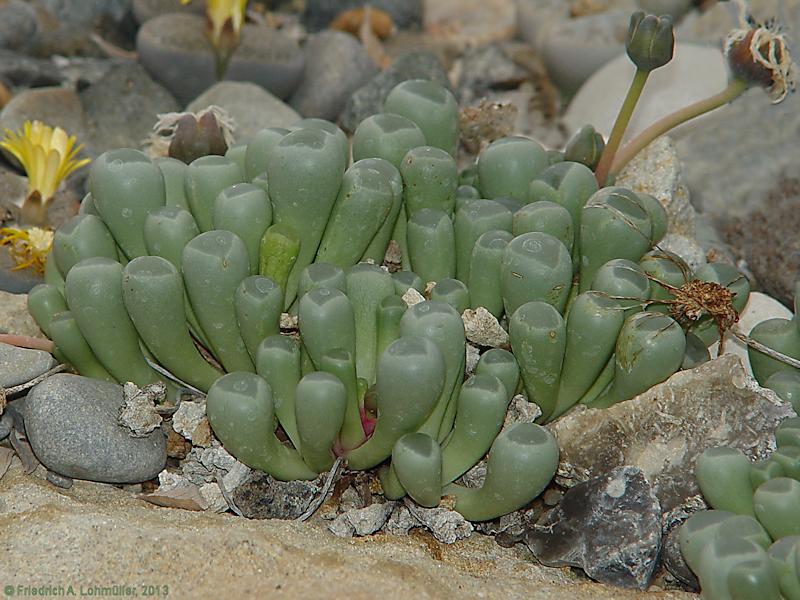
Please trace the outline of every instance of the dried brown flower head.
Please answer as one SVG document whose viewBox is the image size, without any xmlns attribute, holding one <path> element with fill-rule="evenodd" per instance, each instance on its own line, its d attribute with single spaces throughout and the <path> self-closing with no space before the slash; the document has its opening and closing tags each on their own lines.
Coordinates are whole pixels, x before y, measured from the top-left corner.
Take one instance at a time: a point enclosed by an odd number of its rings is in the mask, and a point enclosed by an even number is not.
<svg viewBox="0 0 800 600">
<path fill-rule="evenodd" d="M 758 23 L 747 13 L 747 0 L 736 0 L 739 10 L 740 27 L 731 31 L 725 40 L 724 52 L 734 76 L 756 85 L 766 88 L 774 103 L 780 103 L 795 86 L 795 71 L 786 40 L 777 23 L 773 21 Z"/>
</svg>

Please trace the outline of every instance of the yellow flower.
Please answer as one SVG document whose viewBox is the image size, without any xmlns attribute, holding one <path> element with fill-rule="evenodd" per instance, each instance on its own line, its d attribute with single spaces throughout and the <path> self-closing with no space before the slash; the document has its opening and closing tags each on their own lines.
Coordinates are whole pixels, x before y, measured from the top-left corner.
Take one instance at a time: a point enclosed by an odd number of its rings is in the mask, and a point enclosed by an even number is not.
<svg viewBox="0 0 800 600">
<path fill-rule="evenodd" d="M 25 121 L 22 131 L 14 132 L 6 130 L 4 139 L 0 142 L 0 146 L 11 154 L 21 163 L 28 177 L 28 199 L 38 195 L 40 201 L 46 205 L 53 197 L 60 182 L 74 171 L 89 163 L 89 159 L 75 159 L 82 146 L 75 146 L 76 136 L 68 136 L 64 130 L 58 127 L 53 128 L 38 121 Z"/>
<path fill-rule="evenodd" d="M 46 259 L 51 249 L 54 234 L 52 230 L 33 227 L 29 229 L 0 228 L 0 245 L 9 246 L 9 251 L 16 265 L 12 270 L 17 270 L 30 267 L 40 273 L 44 273 Z"/>
<path fill-rule="evenodd" d="M 230 19 L 235 38 L 238 38 L 239 32 L 244 21 L 245 11 L 248 0 L 207 0 L 206 9 L 206 14 L 211 24 L 211 41 L 215 46 L 219 46 L 220 38 L 227 23 Z M 181 0 L 182 4 L 187 4 L 192 0 Z"/>
</svg>

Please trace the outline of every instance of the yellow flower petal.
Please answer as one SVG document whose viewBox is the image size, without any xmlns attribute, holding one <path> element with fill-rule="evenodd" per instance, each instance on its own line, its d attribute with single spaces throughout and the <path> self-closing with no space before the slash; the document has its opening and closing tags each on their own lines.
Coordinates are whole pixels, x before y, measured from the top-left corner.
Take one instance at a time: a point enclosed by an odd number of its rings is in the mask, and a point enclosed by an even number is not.
<svg viewBox="0 0 800 600">
<path fill-rule="evenodd" d="M 89 163 L 89 159 L 77 159 L 76 157 L 82 146 L 78 145 L 74 136 L 70 136 L 60 127 L 53 128 L 39 121 L 26 121 L 18 133 L 6 129 L 4 138 L 0 143 L 0 147 L 10 153 L 20 162 L 28 177 L 28 196 L 38 193 L 45 205 L 53 197 L 60 183 L 71 173 Z"/>
</svg>

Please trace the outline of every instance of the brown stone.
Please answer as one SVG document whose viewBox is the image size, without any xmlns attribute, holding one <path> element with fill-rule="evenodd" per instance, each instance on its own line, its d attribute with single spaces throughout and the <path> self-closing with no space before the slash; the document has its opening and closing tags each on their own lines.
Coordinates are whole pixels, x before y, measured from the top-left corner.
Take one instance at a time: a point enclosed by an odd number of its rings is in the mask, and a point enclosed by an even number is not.
<svg viewBox="0 0 800 600">
<path fill-rule="evenodd" d="M 561 450 L 561 459 L 556 480 L 568 487 L 606 473 L 617 467 L 627 465 L 639 467 L 653 487 L 665 513 L 700 493 L 694 477 L 694 465 L 697 458 L 705 449 L 718 446 L 729 446 L 740 449 L 752 459 L 765 458 L 774 448 L 773 432 L 782 419 L 795 414 L 790 405 L 781 402 L 773 392 L 760 387 L 747 374 L 739 358 L 731 355 L 725 355 L 691 370 L 678 372 L 665 382 L 630 400 L 605 409 L 587 409 L 579 407 L 549 426 L 557 439 Z"/>
</svg>

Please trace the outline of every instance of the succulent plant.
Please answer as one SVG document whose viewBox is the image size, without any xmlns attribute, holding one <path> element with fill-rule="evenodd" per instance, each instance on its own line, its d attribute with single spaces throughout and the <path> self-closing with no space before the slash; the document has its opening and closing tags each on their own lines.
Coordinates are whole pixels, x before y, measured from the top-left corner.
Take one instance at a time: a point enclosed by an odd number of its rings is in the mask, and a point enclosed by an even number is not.
<svg viewBox="0 0 800 600">
<path fill-rule="evenodd" d="M 730 598 L 759 599 L 800 598 L 799 558 L 800 546 L 800 417 L 790 417 L 781 423 L 775 433 L 777 448 L 767 459 L 752 464 L 740 450 L 724 447 L 707 449 L 697 460 L 695 474 L 704 497 L 712 509 L 695 513 L 681 527 L 679 535 L 680 547 L 685 561 L 698 577 L 704 598 L 722 600 Z"/>
<path fill-rule="evenodd" d="M 714 313 L 693 304 L 692 283 L 701 280 L 729 293 L 740 308 L 749 292 L 738 272 L 712 266 L 693 275 L 681 260 L 655 247 L 667 231 L 666 214 L 656 199 L 619 187 L 599 188 L 591 169 L 522 137 L 501 138 L 487 147 L 474 166 L 459 174 L 453 156 L 458 146 L 456 104 L 449 91 L 431 82 L 403 82 L 388 96 L 385 112 L 367 118 L 354 133 L 352 166 L 346 137 L 334 124 L 310 118 L 288 129 L 263 129 L 250 143 L 183 164 L 170 158 L 153 161 L 134 149 L 111 150 L 94 161 L 81 211 L 56 232 L 44 283 L 28 296 L 31 313 L 56 344 L 57 352 L 81 372 L 94 377 L 143 385 L 170 373 L 176 384 L 207 392 L 207 416 L 216 435 L 236 458 L 281 480 L 314 478 L 342 458 L 351 470 L 381 467 L 380 476 L 387 498 L 409 496 L 422 506 L 438 506 L 443 496 L 455 496 L 455 508 L 471 520 L 490 519 L 525 506 L 549 484 L 559 459 L 555 438 L 538 423 L 503 424 L 509 404 L 520 388 L 542 409 L 541 424 L 558 417 L 580 402 L 600 408 L 630 398 L 682 368 L 690 346 L 694 365 L 716 333 Z M 466 334 L 462 313 L 482 307 L 507 327 L 511 349 L 485 349 L 473 373 L 466 373 Z M 488 454 L 483 487 L 467 488 L 457 480 Z M 380 265 L 389 250 L 401 252 L 401 270 L 393 273 Z M 280 329 L 285 316 L 297 316 L 297 332 Z M 580 152 L 586 163 L 596 159 L 596 148 Z"/>
</svg>

